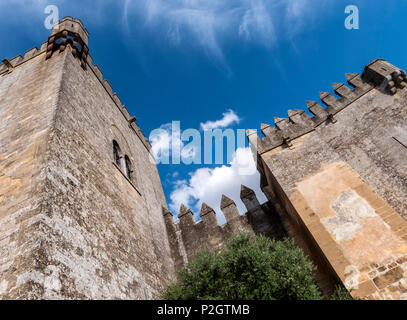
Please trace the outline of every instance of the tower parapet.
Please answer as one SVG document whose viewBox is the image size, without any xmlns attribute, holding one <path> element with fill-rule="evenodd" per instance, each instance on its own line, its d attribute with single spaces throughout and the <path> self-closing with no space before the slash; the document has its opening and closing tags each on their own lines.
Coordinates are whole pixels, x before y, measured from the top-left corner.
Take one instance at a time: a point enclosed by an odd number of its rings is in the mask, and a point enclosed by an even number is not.
<svg viewBox="0 0 407 320">
<path fill-rule="evenodd" d="M 406 72 L 394 66 L 386 61 L 382 59 L 376 59 L 370 63 L 366 66 L 362 75 L 362 78 L 366 81 L 373 84 L 374 86 L 378 86 L 382 91 L 387 93 L 394 94 L 397 92 L 397 89 L 402 89 L 407 86 Z"/>
<path fill-rule="evenodd" d="M 69 16 L 65 16 L 62 20 L 55 23 L 52 30 L 51 36 L 54 36 L 60 32 L 65 30 L 71 33 L 71 34 L 79 36 L 80 39 L 88 46 L 89 32 L 84 26 L 81 20 L 76 18 L 73 18 Z"/>
<path fill-rule="evenodd" d="M 63 52 L 65 50 L 68 43 L 71 45 L 71 49 L 72 53 L 80 62 L 81 66 L 85 69 L 87 65 L 87 58 L 89 51 L 88 45 L 88 41 L 89 33 L 84 27 L 82 23 L 79 19 L 74 19 L 71 17 L 65 17 L 60 21 L 56 22 L 53 27 L 51 35 L 48 39 L 46 59 L 49 59 L 55 51 Z"/>
<path fill-rule="evenodd" d="M 69 17 L 65 17 L 60 21 L 56 22 L 53 27 L 52 32 L 48 40 L 41 45 L 40 50 L 36 47 L 28 50 L 23 56 L 19 55 L 10 60 L 5 57 L 0 65 L 0 74 L 11 73 L 15 68 L 32 59 L 40 55 L 45 53 L 45 60 L 50 59 L 54 54 L 64 52 L 68 47 L 83 69 L 89 68 L 95 75 L 127 121 L 129 126 L 139 138 L 147 150 L 151 151 L 151 144 L 145 136 L 136 122 L 136 117 L 130 115 L 127 108 L 123 105 L 117 93 L 114 92 L 111 85 L 108 80 L 103 78 L 103 74 L 98 66 L 93 64 L 91 55 L 90 55 L 88 46 L 89 34 L 80 19 Z"/>
</svg>

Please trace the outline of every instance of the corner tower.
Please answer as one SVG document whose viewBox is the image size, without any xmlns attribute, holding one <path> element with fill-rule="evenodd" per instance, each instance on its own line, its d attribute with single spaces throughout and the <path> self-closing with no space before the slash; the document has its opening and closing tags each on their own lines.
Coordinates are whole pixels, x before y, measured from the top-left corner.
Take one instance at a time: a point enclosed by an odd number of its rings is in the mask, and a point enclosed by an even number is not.
<svg viewBox="0 0 407 320">
<path fill-rule="evenodd" d="M 356 297 L 367 299 L 407 299 L 407 160 L 407 79 L 404 71 L 381 59 L 377 59 L 366 66 L 361 76 L 357 73 L 345 74 L 349 87 L 342 83 L 333 83 L 333 93 L 319 93 L 323 106 L 314 101 L 307 102 L 310 115 L 302 110 L 288 111 L 288 118 L 275 120 L 275 126 L 262 125 L 262 139 L 253 131 L 248 131 L 248 138 L 257 153 L 259 170 L 262 176 L 262 188 L 277 209 L 288 233 L 307 253 L 318 267 L 317 281 L 325 294 L 330 295 L 336 283 L 342 283 Z"/>
<path fill-rule="evenodd" d="M 94 65 L 88 48 L 88 33 L 80 20 L 67 17 L 56 24 L 48 41 L 11 60 L 4 59 L 0 67 L 0 201 L 0 299 L 48 299 L 55 298 L 78 299 L 156 299 L 164 285 L 174 274 L 162 211 L 166 203 L 156 166 L 151 160 L 150 145 L 138 126 L 98 67 Z"/>
</svg>

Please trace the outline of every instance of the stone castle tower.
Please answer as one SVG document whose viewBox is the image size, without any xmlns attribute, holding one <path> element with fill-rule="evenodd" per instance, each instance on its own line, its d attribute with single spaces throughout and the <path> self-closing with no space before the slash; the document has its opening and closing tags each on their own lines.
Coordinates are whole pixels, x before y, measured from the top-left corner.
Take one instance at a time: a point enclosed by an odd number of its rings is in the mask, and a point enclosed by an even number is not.
<svg viewBox="0 0 407 320">
<path fill-rule="evenodd" d="M 261 205 L 252 190 L 242 185 L 241 198 L 248 212 L 240 216 L 234 201 L 223 195 L 220 207 L 228 223 L 219 226 L 214 210 L 203 203 L 199 221 L 195 221 L 191 210 L 182 205 L 176 224 L 168 210 L 156 166 L 151 159 L 150 144 L 98 68 L 92 61 L 88 47 L 88 33 L 80 20 L 67 17 L 56 24 L 48 41 L 11 60 L 4 59 L 0 67 L 0 237 L 0 299 L 156 299 L 169 279 L 200 249 L 217 250 L 236 233 L 243 231 L 279 239 L 290 235 L 318 267 L 315 276 L 322 292 L 328 297 L 337 283 L 343 283 L 355 297 L 374 299 L 407 299 L 407 90 L 406 73 L 381 59 L 367 65 L 362 75 L 347 74 L 348 85 L 333 84 L 337 98 L 328 92 L 320 95 L 325 108 L 315 102 L 307 102 L 312 117 L 302 110 L 289 111 L 288 119 L 275 119 L 275 127 L 261 124 L 262 138 L 252 129 L 247 133 L 261 176 L 261 186 L 269 201 Z"/>
<path fill-rule="evenodd" d="M 262 177 L 261 187 L 278 213 L 288 233 L 312 258 L 318 267 L 317 279 L 324 292 L 330 292 L 335 282 L 343 283 L 353 296 L 368 299 L 407 299 L 407 88 L 406 72 L 381 59 L 377 59 L 366 66 L 362 75 L 355 73 L 345 75 L 350 87 L 342 83 L 333 83 L 333 89 L 338 98 L 329 93 L 319 93 L 325 108 L 313 101 L 307 102 L 312 118 L 302 110 L 288 111 L 288 119 L 275 118 L 275 128 L 263 123 L 260 127 L 264 137 L 260 138 L 254 131 L 247 131 L 253 150 L 257 155 L 258 167 Z"/>
</svg>

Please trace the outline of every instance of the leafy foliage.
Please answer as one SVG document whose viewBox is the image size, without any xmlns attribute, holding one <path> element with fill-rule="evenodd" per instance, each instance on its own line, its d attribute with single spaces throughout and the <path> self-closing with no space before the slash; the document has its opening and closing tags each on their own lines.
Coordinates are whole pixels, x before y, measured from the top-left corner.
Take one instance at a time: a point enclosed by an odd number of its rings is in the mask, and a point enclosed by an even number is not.
<svg viewBox="0 0 407 320">
<path fill-rule="evenodd" d="M 300 248 L 295 246 L 292 240 L 275 241 L 263 236 L 252 237 L 248 234 L 242 234 L 235 237 L 228 242 L 223 250 L 217 253 L 213 252 L 200 252 L 180 271 L 177 282 L 170 283 L 163 294 L 164 299 L 175 300 L 214 300 L 218 299 L 233 300 L 237 299 L 248 300 L 296 300 L 323 299 L 312 277 L 312 272 L 315 268 Z"/>
<path fill-rule="evenodd" d="M 353 298 L 348 291 L 343 285 L 337 285 L 334 292 L 331 297 L 331 300 L 354 300 Z"/>
</svg>

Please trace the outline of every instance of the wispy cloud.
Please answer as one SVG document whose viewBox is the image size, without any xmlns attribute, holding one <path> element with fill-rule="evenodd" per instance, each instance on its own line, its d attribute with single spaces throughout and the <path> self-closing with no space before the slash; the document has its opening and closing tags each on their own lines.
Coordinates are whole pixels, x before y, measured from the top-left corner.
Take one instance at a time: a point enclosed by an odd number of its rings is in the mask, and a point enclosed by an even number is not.
<svg viewBox="0 0 407 320">
<path fill-rule="evenodd" d="M 286 34 L 285 30 L 289 30 L 289 37 L 301 30 L 297 26 L 302 26 L 308 14 L 318 3 L 304 0 L 230 0 L 226 1 L 210 0 L 126 0 L 123 12 L 123 23 L 128 28 L 132 19 L 136 16 L 143 18 L 146 28 L 154 28 L 168 39 L 174 45 L 191 44 L 191 40 L 198 44 L 209 54 L 220 60 L 224 60 L 224 54 L 222 49 L 224 42 L 236 38 L 259 43 L 270 48 L 278 39 L 282 35 Z"/>
<path fill-rule="evenodd" d="M 221 119 L 214 121 L 208 121 L 204 123 L 200 123 L 200 125 L 201 129 L 205 131 L 208 130 L 220 128 L 225 128 L 229 126 L 234 123 L 239 123 L 240 121 L 241 120 L 233 110 L 229 109 L 228 111 L 222 114 L 223 115 L 222 119 Z"/>
<path fill-rule="evenodd" d="M 276 39 L 276 33 L 272 18 L 271 13 L 268 6 L 264 1 L 260 0 L 254 0 L 250 2 L 250 6 L 246 9 L 243 17 L 239 26 L 239 35 L 243 36 L 247 39 L 252 39 L 253 35 L 257 36 L 266 46 L 270 46 Z"/>
<path fill-rule="evenodd" d="M 209 55 L 220 61 L 224 60 L 224 48 L 228 41 L 237 41 L 255 42 L 270 48 L 282 37 L 290 38 L 304 30 L 306 25 L 319 19 L 320 15 L 315 14 L 316 9 L 334 1 L 332 0 L 309 1 L 305 0 L 229 0 L 225 1 L 215 0 L 129 0 L 117 1 L 113 0 L 89 1 L 83 1 L 80 6 L 72 6 L 67 13 L 63 10 L 71 3 L 76 3 L 76 1 L 56 0 L 12 0 L 8 1 L 0 1 L 0 8 L 11 11 L 17 7 L 38 18 L 45 19 L 44 9 L 47 4 L 58 5 L 62 16 L 66 14 L 78 14 L 78 12 L 87 12 L 87 16 L 92 23 L 108 23 L 107 19 L 113 18 L 110 12 L 114 12 L 113 8 L 121 10 L 123 28 L 130 34 L 144 27 L 153 30 L 155 34 L 175 45 L 179 46 L 197 44 Z"/>
<path fill-rule="evenodd" d="M 315 9 L 315 5 L 310 4 L 310 1 L 304 0 L 289 0 L 285 9 L 285 14 L 286 22 L 285 20 L 286 29 L 285 36 L 290 39 L 294 37 L 298 32 L 306 27 L 306 23 L 310 23 L 312 19 L 315 15 L 316 10 Z M 322 7 L 327 0 L 318 1 L 320 8 Z M 307 19 L 304 18 L 307 17 Z"/>
</svg>

